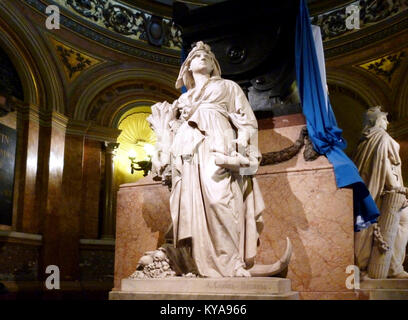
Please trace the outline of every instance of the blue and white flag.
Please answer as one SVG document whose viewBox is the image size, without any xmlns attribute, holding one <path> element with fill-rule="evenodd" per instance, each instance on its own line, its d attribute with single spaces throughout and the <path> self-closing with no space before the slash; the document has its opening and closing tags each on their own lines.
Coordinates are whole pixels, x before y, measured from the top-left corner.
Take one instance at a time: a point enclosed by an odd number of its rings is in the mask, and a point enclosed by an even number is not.
<svg viewBox="0 0 408 320">
<path fill-rule="evenodd" d="M 296 30 L 295 57 L 297 84 L 310 138 L 316 151 L 326 156 L 333 166 L 338 188 L 349 187 L 353 188 L 355 227 L 356 232 L 377 221 L 379 211 L 373 199 L 359 174 L 358 169 L 342 150 L 346 147 L 346 142 L 342 137 L 342 131 L 338 126 L 328 97 L 324 60 L 323 47 L 319 28 L 312 27 L 308 10 L 305 0 L 301 0 L 297 20 Z"/>
</svg>

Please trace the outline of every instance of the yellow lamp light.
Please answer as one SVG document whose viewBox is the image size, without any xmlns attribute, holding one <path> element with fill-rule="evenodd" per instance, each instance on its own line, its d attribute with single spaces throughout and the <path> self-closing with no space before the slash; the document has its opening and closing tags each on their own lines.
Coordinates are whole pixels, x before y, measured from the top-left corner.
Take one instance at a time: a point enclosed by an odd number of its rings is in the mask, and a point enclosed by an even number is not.
<svg viewBox="0 0 408 320">
<path fill-rule="evenodd" d="M 144 160 L 140 161 L 136 161 L 136 158 L 137 154 L 135 150 L 131 149 L 128 154 L 128 158 L 129 158 L 131 162 L 130 167 L 131 165 L 131 174 L 133 174 L 135 170 L 136 171 L 143 171 L 143 176 L 147 176 L 151 169 L 152 165 L 151 158 L 153 157 L 149 153 L 153 154 L 154 148 L 152 145 L 146 143 L 145 145 L 144 143 L 144 148 L 147 155 L 147 156 Z"/>
<path fill-rule="evenodd" d="M 135 159 L 137 155 L 135 150 L 133 149 L 131 149 L 128 153 L 128 155 L 129 159 L 133 160 Z"/>
<path fill-rule="evenodd" d="M 148 143 L 144 144 L 144 149 L 146 153 L 146 154 L 150 160 L 154 153 L 155 148 L 152 144 Z"/>
</svg>

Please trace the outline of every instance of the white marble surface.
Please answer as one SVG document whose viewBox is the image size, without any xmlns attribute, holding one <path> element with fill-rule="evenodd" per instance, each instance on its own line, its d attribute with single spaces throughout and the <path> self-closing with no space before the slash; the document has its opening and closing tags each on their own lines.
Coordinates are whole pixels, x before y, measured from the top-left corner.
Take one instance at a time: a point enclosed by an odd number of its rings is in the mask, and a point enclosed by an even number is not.
<svg viewBox="0 0 408 320">
<path fill-rule="evenodd" d="M 269 277 L 265 278 L 182 278 L 179 277 L 175 278 L 139 280 L 123 279 L 121 291 L 111 291 L 109 297 L 110 300 L 299 300 L 299 293 L 291 291 L 291 281 L 287 279 Z"/>
</svg>

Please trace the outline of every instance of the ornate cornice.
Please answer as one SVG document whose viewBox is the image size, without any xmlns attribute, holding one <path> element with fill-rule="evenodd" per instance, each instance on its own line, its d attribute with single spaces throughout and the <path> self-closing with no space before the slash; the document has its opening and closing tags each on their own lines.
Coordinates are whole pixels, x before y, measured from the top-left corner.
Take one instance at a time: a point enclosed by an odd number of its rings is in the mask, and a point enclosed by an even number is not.
<svg viewBox="0 0 408 320">
<path fill-rule="evenodd" d="M 310 12 L 310 13 L 313 17 L 327 12 L 336 10 L 336 9 L 344 7 L 346 5 L 356 1 L 357 0 L 328 0 L 320 1 L 316 0 L 314 1 L 308 1 L 308 5 Z"/>
<path fill-rule="evenodd" d="M 68 122 L 69 118 L 64 115 L 58 112 L 54 111 L 51 112 L 49 111 L 40 110 L 40 125 L 44 127 L 49 127 L 56 128 L 60 130 L 65 131 L 67 127 Z"/>
<path fill-rule="evenodd" d="M 110 48 L 143 59 L 174 66 L 180 66 L 179 51 L 181 46 L 180 31 L 173 26 L 170 19 L 155 16 L 151 13 L 140 10 L 115 0 L 22 0 L 45 15 L 45 9 L 48 4 L 57 4 L 62 7 L 61 24 L 65 27 L 83 36 Z M 317 15 L 312 18 L 312 22 L 320 26 L 323 34 L 325 45 L 325 56 L 329 58 L 360 48 L 383 39 L 408 28 L 408 0 L 393 0 L 381 2 L 374 0 L 349 1 L 340 7 Z M 351 4 L 360 4 L 361 30 L 347 30 L 345 25 L 346 15 L 346 7 Z M 161 49 L 147 44 L 152 43 L 161 44 Z M 157 38 L 151 37 L 155 33 Z"/>
<path fill-rule="evenodd" d="M 381 41 L 402 31 L 407 30 L 408 26 L 408 0 L 392 0 L 388 1 L 366 0 L 360 0 L 358 1 L 350 1 L 341 5 L 337 8 L 317 15 L 312 18 L 312 23 L 319 25 L 322 31 L 322 35 L 324 39 L 325 57 L 330 58 L 363 48 L 373 43 Z M 348 30 L 345 23 L 346 19 L 346 7 L 352 4 L 360 6 L 360 29 L 356 30 Z"/>
<path fill-rule="evenodd" d="M 158 46 L 163 46 L 173 50 L 180 51 L 182 46 L 181 37 L 181 32 L 177 26 L 169 19 L 157 16 L 156 14 L 147 12 L 116 0 L 52 0 L 58 5 L 68 10 L 72 13 L 103 28 L 113 31 L 118 34 L 132 39 Z"/>
<path fill-rule="evenodd" d="M 396 17 L 390 18 L 387 22 L 385 27 L 379 30 L 375 28 L 374 29 L 368 28 L 364 30 L 359 33 L 355 33 L 350 36 L 354 37 L 346 37 L 338 39 L 332 41 L 328 41 L 324 43 L 325 47 L 325 58 L 331 58 L 352 51 L 360 49 L 372 44 L 383 40 L 400 32 L 408 29 L 408 12 L 404 12 Z"/>
<path fill-rule="evenodd" d="M 39 124 L 40 122 L 40 110 L 38 106 L 21 103 L 17 103 L 16 105 L 17 113 L 18 120 L 22 120 L 24 121 L 28 120 L 32 122 L 32 123 Z"/>
<path fill-rule="evenodd" d="M 121 130 L 114 128 L 100 126 L 95 123 L 91 121 L 87 121 L 77 120 L 70 119 L 68 123 L 66 134 L 82 136 L 89 139 L 103 142 L 108 141 L 106 142 L 116 143 L 117 138 L 120 134 Z"/>
<path fill-rule="evenodd" d="M 358 0 L 350 3 L 347 3 L 336 9 L 325 12 L 313 17 L 312 19 L 312 23 L 320 26 L 322 34 L 323 41 L 334 39 L 343 35 L 358 32 L 362 29 L 374 24 L 385 20 L 408 10 L 408 0 L 389 0 L 385 1 L 369 0 Z M 348 16 L 346 13 L 346 8 L 351 5 L 354 5 L 360 8 L 360 30 L 348 29 L 346 26 L 346 20 Z"/>
<path fill-rule="evenodd" d="M 90 23 L 85 24 L 75 20 L 75 14 L 70 16 L 64 12 L 61 13 L 60 20 L 61 25 L 85 38 L 89 39 L 116 51 L 122 52 L 143 59 L 152 61 L 163 64 L 175 66 L 179 66 L 180 64 L 179 52 L 175 50 L 156 48 L 137 40 L 128 39 L 108 30 L 102 31 L 104 29 L 91 27 Z M 55 3 L 50 0 L 46 2 L 43 0 L 22 0 L 27 4 L 45 16 L 46 15 L 45 11 L 49 3 Z M 99 27 L 96 24 L 95 27 Z"/>
</svg>

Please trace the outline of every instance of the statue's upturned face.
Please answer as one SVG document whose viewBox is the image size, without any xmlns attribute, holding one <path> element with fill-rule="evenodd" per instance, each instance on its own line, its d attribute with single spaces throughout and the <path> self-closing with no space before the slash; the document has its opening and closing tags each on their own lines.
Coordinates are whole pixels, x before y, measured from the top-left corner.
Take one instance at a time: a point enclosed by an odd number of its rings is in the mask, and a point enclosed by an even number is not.
<svg viewBox="0 0 408 320">
<path fill-rule="evenodd" d="M 213 70 L 213 65 L 210 56 L 204 51 L 199 51 L 193 58 L 190 64 L 189 70 L 193 73 L 211 74 Z"/>
<path fill-rule="evenodd" d="M 387 119 L 387 116 L 386 115 L 382 115 L 378 117 L 376 121 L 376 126 L 377 126 L 384 129 L 384 130 L 388 130 L 387 129 L 389 123 Z"/>
</svg>

